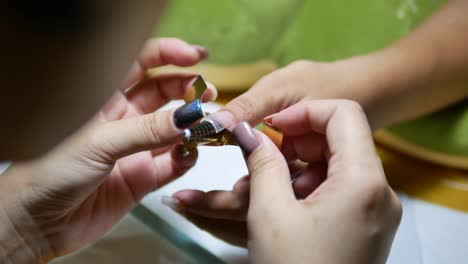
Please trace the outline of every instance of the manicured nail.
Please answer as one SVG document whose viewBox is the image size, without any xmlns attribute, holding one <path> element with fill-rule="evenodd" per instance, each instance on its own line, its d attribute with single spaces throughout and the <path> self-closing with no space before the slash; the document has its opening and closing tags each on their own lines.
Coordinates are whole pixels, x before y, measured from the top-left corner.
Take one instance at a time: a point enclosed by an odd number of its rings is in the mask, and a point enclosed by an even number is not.
<svg viewBox="0 0 468 264">
<path fill-rule="evenodd" d="M 272 120 L 275 114 L 268 116 L 262 120 L 264 121 L 264 122 L 270 125 L 272 125 Z"/>
<path fill-rule="evenodd" d="M 206 59 L 209 55 L 209 54 L 208 50 L 204 47 L 197 45 L 192 45 L 193 48 L 196 49 L 200 56 L 201 61 L 202 60 Z"/>
<path fill-rule="evenodd" d="M 175 211 L 179 211 L 181 210 L 180 201 L 170 196 L 162 196 L 161 199 L 161 203 L 166 206 Z"/>
<path fill-rule="evenodd" d="M 260 144 L 260 143 L 252 127 L 246 122 L 241 122 L 234 128 L 233 133 L 241 148 L 247 155 L 254 151 Z"/>
<path fill-rule="evenodd" d="M 183 105 L 177 109 L 175 111 L 173 116 L 175 125 L 179 128 L 184 128 L 188 127 L 195 122 L 200 119 L 204 117 L 204 113 L 201 106 L 201 101 L 198 99 Z"/>
<path fill-rule="evenodd" d="M 190 152 L 188 148 L 184 146 L 182 146 L 179 151 L 180 155 L 184 158 L 189 156 L 190 154 Z"/>
</svg>

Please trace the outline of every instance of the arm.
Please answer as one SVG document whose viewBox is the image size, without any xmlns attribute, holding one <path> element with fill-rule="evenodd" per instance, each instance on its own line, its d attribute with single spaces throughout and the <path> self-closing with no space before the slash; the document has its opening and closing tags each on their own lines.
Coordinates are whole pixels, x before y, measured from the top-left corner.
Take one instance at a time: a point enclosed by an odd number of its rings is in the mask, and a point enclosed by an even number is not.
<svg viewBox="0 0 468 264">
<path fill-rule="evenodd" d="M 182 130 L 174 123 L 174 116 L 184 114 L 176 110 L 156 111 L 172 99 L 182 99 L 195 80 L 197 74 L 175 74 L 140 81 L 138 86 L 128 92 L 117 91 L 98 115 L 85 126 L 44 155 L 33 160 L 14 162 L 0 177 L 0 262 L 13 263 L 44 263 L 55 257 L 70 253 L 98 239 L 148 193 L 164 185 L 183 174 L 196 163 L 197 155 L 196 149 L 186 153 L 181 151 Z M 156 67 L 167 64 L 186 66 L 194 65 L 206 57 L 206 51 L 176 39 L 160 39 L 147 42 L 127 79 L 127 84 L 137 82 L 148 67 Z M 201 98 L 204 102 L 215 99 L 216 89 L 210 85 Z M 190 116 L 183 117 L 191 122 Z"/>
<path fill-rule="evenodd" d="M 384 49 L 372 53 L 330 63 L 319 63 L 308 61 L 295 62 L 266 76 L 259 81 L 248 91 L 230 102 L 221 112 L 212 116 L 229 128 L 238 122 L 246 120 L 254 124 L 266 116 L 277 112 L 304 99 L 319 99 L 342 98 L 351 99 L 360 103 L 364 108 L 373 127 L 377 128 L 433 111 L 465 98 L 468 94 L 468 18 L 465 14 L 468 9 L 468 1 L 454 0 L 447 4 L 412 33 Z"/>
<path fill-rule="evenodd" d="M 440 108 L 465 98 L 468 94 L 468 37 L 468 18 L 465 14 L 468 10 L 468 1 L 460 0 L 451 1 L 412 33 L 385 49 L 374 53 L 341 62 L 345 64 L 351 63 L 367 65 L 363 70 L 362 76 L 368 75 L 374 85 L 358 92 L 359 86 L 349 93 L 351 98 L 353 93 L 358 95 L 356 99 L 364 106 L 371 122 L 378 128 L 396 122 L 412 118 L 422 114 L 434 111 Z"/>
</svg>

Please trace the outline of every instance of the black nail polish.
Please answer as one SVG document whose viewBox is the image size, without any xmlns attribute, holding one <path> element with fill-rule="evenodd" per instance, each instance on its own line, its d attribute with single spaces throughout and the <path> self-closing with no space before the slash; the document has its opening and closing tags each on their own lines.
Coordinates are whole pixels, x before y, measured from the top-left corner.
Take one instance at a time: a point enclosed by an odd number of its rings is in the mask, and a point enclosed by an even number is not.
<svg viewBox="0 0 468 264">
<path fill-rule="evenodd" d="M 181 106 L 174 112 L 174 121 L 175 125 L 179 128 L 184 128 L 188 127 L 195 122 L 200 119 L 204 117 L 204 113 L 201 106 L 201 100 L 197 99 Z"/>
</svg>

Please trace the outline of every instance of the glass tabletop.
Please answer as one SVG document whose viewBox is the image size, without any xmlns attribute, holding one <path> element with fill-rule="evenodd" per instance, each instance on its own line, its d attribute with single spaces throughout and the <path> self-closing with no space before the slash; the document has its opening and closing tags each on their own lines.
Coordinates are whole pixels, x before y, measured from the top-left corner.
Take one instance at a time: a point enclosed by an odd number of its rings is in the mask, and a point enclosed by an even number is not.
<svg viewBox="0 0 468 264">
<path fill-rule="evenodd" d="M 161 217 L 154 213 L 143 204 L 139 204 L 132 210 L 131 214 L 133 215 L 158 234 L 180 250 L 196 263 L 226 263 L 222 259 L 216 256 L 202 246 L 186 234 L 172 226 Z"/>
<path fill-rule="evenodd" d="M 197 164 L 183 176 L 165 186 L 146 196 L 142 201 L 131 213 L 135 216 L 152 230 L 189 256 L 197 263 L 247 263 L 247 250 L 227 243 L 196 227 L 180 215 L 161 204 L 161 197 L 166 195 L 170 196 L 179 190 L 190 189 L 195 189 L 203 191 L 220 190 L 231 190 L 237 180 L 248 173 L 244 158 L 239 148 L 234 146 L 224 146 L 222 147 L 198 147 L 199 154 Z M 214 112 L 220 108 L 220 104 L 208 103 L 203 106 L 205 112 Z M 182 103 L 177 101 L 171 103 L 164 108 L 173 108 Z"/>
</svg>

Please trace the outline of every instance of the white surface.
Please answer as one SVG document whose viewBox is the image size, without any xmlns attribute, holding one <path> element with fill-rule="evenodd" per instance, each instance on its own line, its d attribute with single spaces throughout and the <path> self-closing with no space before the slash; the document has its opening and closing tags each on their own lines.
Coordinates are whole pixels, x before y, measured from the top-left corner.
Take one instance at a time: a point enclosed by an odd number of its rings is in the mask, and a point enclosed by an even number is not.
<svg viewBox="0 0 468 264">
<path fill-rule="evenodd" d="M 417 235 L 417 231 L 414 219 L 414 212 L 411 200 L 408 196 L 402 193 L 398 194 L 403 207 L 403 214 L 401 222 L 393 243 L 391 252 L 387 262 L 387 264 L 397 264 L 408 263 L 417 264 L 421 263 L 421 257 L 420 253 L 419 240 Z"/>
<path fill-rule="evenodd" d="M 448 263 L 453 264 L 464 263 L 468 263 L 468 214 L 439 206 L 415 199 L 411 201 L 413 207 L 417 232 L 419 238 L 422 258 L 424 264 L 433 264 Z"/>
</svg>

